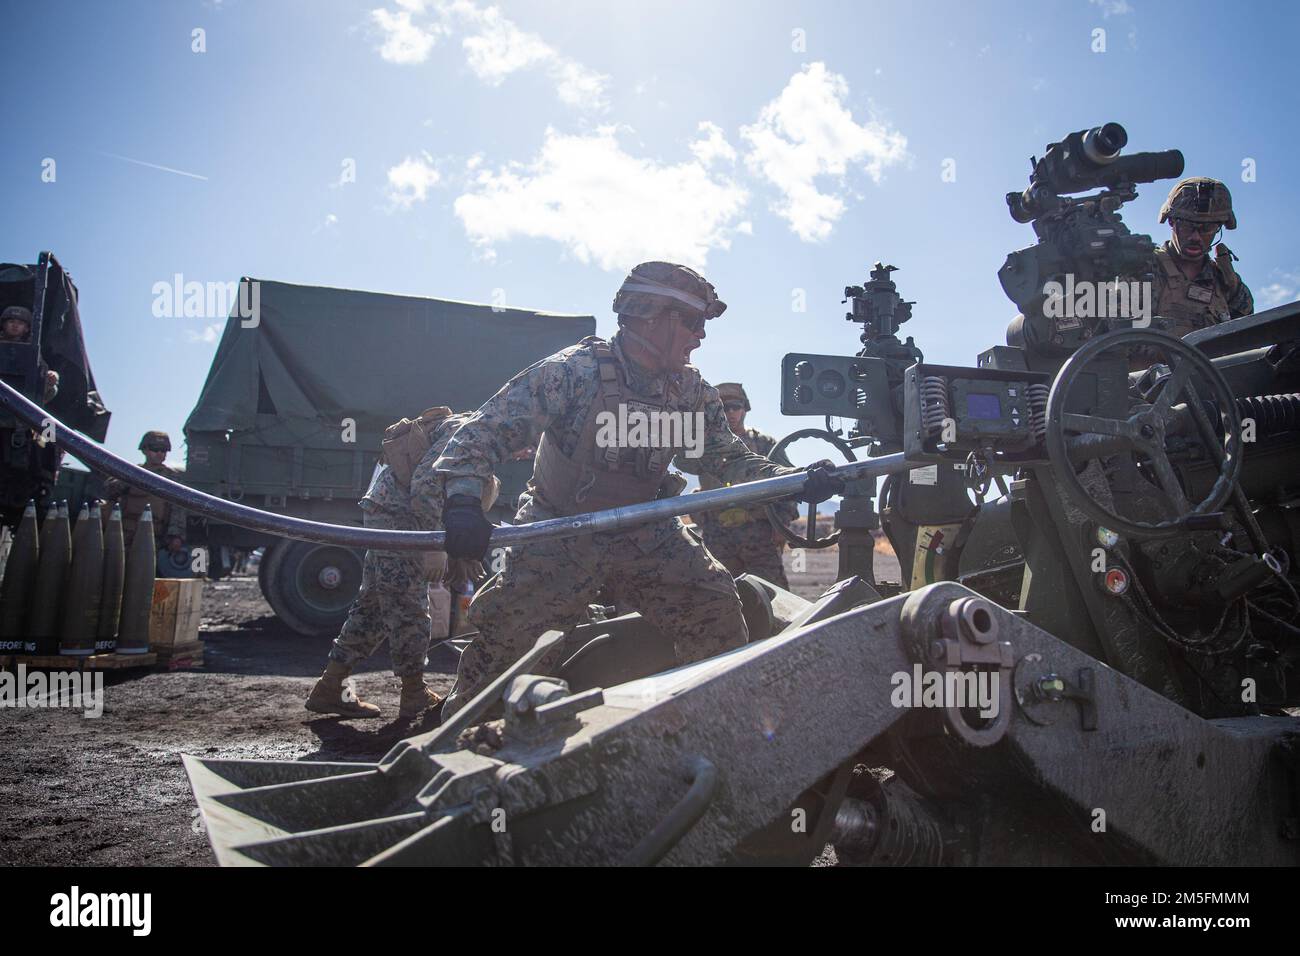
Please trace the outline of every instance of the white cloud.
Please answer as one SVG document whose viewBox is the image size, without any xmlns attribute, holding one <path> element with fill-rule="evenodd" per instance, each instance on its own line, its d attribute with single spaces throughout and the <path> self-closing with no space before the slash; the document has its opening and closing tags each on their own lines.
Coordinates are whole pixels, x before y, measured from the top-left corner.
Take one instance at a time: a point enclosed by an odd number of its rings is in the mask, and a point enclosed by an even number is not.
<svg viewBox="0 0 1300 956">
<path fill-rule="evenodd" d="M 385 60 L 401 64 L 424 63 L 438 38 L 459 32 L 463 33 L 461 44 L 469 68 L 481 80 L 491 86 L 497 86 L 514 73 L 530 69 L 542 69 L 550 79 L 561 101 L 576 108 L 599 111 L 609 108 L 606 92 L 610 78 L 560 53 L 538 36 L 521 29 L 495 6 L 481 7 L 470 0 L 395 0 L 402 10 L 376 9 L 371 12 L 372 21 L 379 27 L 383 37 L 380 54 Z"/>
<path fill-rule="evenodd" d="M 441 174 L 432 166 L 432 158 L 426 153 L 419 158 L 408 156 L 399 164 L 389 169 L 387 173 L 388 197 L 391 204 L 394 208 L 409 209 L 416 203 L 425 201 L 430 189 L 440 182 Z"/>
<path fill-rule="evenodd" d="M 505 77 L 514 72 L 548 61 L 557 54 L 538 36 L 521 31 L 512 21 L 504 17 L 496 7 L 480 10 L 470 3 L 456 3 L 450 8 L 471 24 L 478 32 L 461 40 L 468 64 L 479 78 L 490 85 L 499 85 Z"/>
<path fill-rule="evenodd" d="M 559 58 L 553 62 L 548 72 L 555 83 L 558 97 L 568 106 L 594 111 L 608 110 L 609 104 L 606 91 L 610 78 L 567 58 Z"/>
<path fill-rule="evenodd" d="M 1292 273 L 1281 273 L 1279 281 L 1272 282 L 1260 289 L 1255 297 L 1256 310 L 1261 311 L 1295 301 L 1300 298 L 1300 274 Z"/>
<path fill-rule="evenodd" d="M 224 321 L 207 325 L 201 332 L 197 332 L 191 329 L 186 329 L 187 340 L 192 343 L 204 343 L 208 344 L 215 343 L 220 336 L 224 328 Z"/>
<path fill-rule="evenodd" d="M 438 37 L 445 30 L 438 22 L 421 27 L 412 21 L 412 10 L 392 11 L 385 9 L 371 10 L 371 19 L 383 32 L 383 42 L 379 49 L 381 57 L 387 61 L 399 64 L 409 64 L 425 62 Z"/>
<path fill-rule="evenodd" d="M 494 244 L 516 238 L 543 238 L 558 242 L 577 260 L 617 272 L 646 259 L 668 259 L 703 268 L 711 250 L 730 248 L 731 236 L 748 228 L 748 223 L 736 223 L 748 200 L 747 191 L 732 179 L 712 173 L 699 158 L 673 165 L 635 156 L 623 149 L 615 126 L 605 126 L 589 134 L 567 135 L 548 128 L 540 152 L 533 161 L 478 171 L 469 189 L 455 201 L 454 210 L 472 241 L 491 257 Z"/>
<path fill-rule="evenodd" d="M 704 136 L 690 146 L 691 151 L 703 165 L 708 166 L 720 159 L 733 163 L 736 159 L 736 151 L 726 140 L 721 128 L 711 122 L 703 121 L 698 124 L 698 128 Z"/>
<path fill-rule="evenodd" d="M 846 80 L 817 62 L 793 75 L 784 90 L 761 110 L 757 122 L 740 130 L 749 147 L 744 160 L 752 173 L 776 186 L 784 197 L 772 207 L 803 241 L 825 241 L 844 211 L 845 178 L 850 168 L 861 169 L 879 184 L 885 169 L 907 159 L 907 137 L 874 117 L 862 125 L 856 122 L 844 102 L 849 92 Z M 833 176 L 838 182 L 828 191 L 819 190 L 818 180 Z"/>
<path fill-rule="evenodd" d="M 1108 18 L 1113 15 L 1118 16 L 1126 15 L 1132 13 L 1133 9 L 1126 0 L 1089 0 L 1092 4 L 1100 8 L 1104 19 Z"/>
</svg>

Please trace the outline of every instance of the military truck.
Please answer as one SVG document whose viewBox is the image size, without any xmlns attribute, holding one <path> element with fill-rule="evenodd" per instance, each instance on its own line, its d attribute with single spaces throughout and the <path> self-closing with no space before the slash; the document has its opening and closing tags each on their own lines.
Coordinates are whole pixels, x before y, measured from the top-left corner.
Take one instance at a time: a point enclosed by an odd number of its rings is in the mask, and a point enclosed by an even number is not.
<svg viewBox="0 0 1300 956">
<path fill-rule="evenodd" d="M 186 483 L 201 491 L 267 511 L 336 524 L 362 524 L 359 502 L 376 469 L 383 432 L 388 425 L 438 404 L 461 410 L 477 408 L 514 374 L 543 357 L 595 333 L 595 318 L 446 300 L 293 284 L 244 277 L 199 399 L 186 422 Z M 343 547 L 288 540 L 204 519 L 191 519 L 190 545 L 207 547 L 210 574 L 220 576 L 230 567 L 233 550 L 265 547 L 258 581 L 269 604 L 283 623 L 303 635 L 337 632 L 360 585 L 363 553 Z M 498 472 L 503 487 L 493 519 L 510 520 L 516 499 L 531 473 L 532 460 L 510 462 Z"/>
</svg>

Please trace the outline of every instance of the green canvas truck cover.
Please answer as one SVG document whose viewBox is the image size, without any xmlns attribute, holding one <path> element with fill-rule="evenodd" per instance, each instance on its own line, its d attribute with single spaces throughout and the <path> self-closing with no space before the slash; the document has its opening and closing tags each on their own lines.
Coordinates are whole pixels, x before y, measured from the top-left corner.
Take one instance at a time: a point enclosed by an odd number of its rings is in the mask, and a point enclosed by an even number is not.
<svg viewBox="0 0 1300 956">
<path fill-rule="evenodd" d="M 185 425 L 185 432 L 249 432 L 265 428 L 271 415 L 300 441 L 317 426 L 337 433 L 344 418 L 355 420 L 358 436 L 374 436 L 400 418 L 414 416 L 427 407 L 442 404 L 459 411 L 475 409 L 495 393 L 509 378 L 539 359 L 595 333 L 595 318 L 436 299 L 244 279 L 200 396 Z M 255 303 L 257 315 L 244 319 L 239 312 Z M 255 296 L 249 281 L 258 282 Z"/>
</svg>

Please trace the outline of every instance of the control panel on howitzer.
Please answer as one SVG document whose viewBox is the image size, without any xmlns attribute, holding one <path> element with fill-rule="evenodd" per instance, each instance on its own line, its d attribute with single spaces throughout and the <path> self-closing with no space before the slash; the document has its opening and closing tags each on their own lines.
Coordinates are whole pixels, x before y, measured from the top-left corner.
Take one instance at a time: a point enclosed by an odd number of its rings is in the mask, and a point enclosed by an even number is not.
<svg viewBox="0 0 1300 956">
<path fill-rule="evenodd" d="M 975 517 L 989 488 L 984 472 L 968 473 L 965 457 L 953 463 L 918 453 L 918 467 L 902 475 L 890 475 L 880 488 L 881 509 L 877 512 L 875 478 L 850 483 L 835 517 L 836 532 L 826 539 L 793 542 L 802 546 L 839 545 L 839 579 L 859 576 L 888 595 L 936 581 L 959 579 L 959 570 L 979 574 L 988 580 L 1015 574 L 1020 556 L 1007 522 L 985 524 L 972 543 Z M 851 461 L 857 448 L 865 448 L 871 457 L 905 450 L 911 459 L 916 448 L 907 427 L 908 378 L 924 359 L 912 336 L 899 340 L 899 326 L 912 318 L 912 302 L 903 301 L 891 274 L 897 269 L 877 262 L 864 286 L 847 286 L 844 294 L 853 307 L 844 318 L 862 324 L 862 349 L 852 356 L 791 353 L 782 362 L 781 412 L 787 415 L 823 415 L 826 428 L 797 430 L 777 445 L 778 452 L 801 438 L 817 438 L 835 445 Z M 874 571 L 875 543 L 873 532 L 883 526 L 900 559 L 901 582 L 876 582 Z M 832 428 L 832 417 L 853 421 L 846 436 Z M 1005 510 L 1005 503 L 992 502 L 986 507 Z"/>
</svg>

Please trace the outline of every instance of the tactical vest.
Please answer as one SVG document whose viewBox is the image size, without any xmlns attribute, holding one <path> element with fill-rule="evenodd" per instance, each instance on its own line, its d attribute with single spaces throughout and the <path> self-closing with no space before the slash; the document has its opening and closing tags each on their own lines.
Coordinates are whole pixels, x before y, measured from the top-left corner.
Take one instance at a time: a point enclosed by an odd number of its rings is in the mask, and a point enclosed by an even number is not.
<svg viewBox="0 0 1300 956">
<path fill-rule="evenodd" d="M 147 505 L 150 507 L 155 538 L 161 542 L 169 526 L 172 504 L 165 499 L 129 485 L 119 499 L 122 514 L 123 528 L 128 544 L 132 538 L 136 527 Z M 157 465 L 146 463 L 139 467 L 173 480 L 180 480 L 180 473 L 164 464 Z"/>
<path fill-rule="evenodd" d="M 409 488 L 412 475 L 416 466 L 431 446 L 434 434 L 440 423 L 452 414 L 452 410 L 444 405 L 424 410 L 416 420 L 404 418 L 387 428 L 381 443 L 382 452 L 380 461 L 388 465 L 403 490 Z"/>
<path fill-rule="evenodd" d="M 1177 337 L 1182 337 L 1193 331 L 1226 321 L 1230 318 L 1226 286 L 1219 265 L 1212 260 L 1209 271 L 1213 281 L 1188 279 L 1171 256 L 1164 248 L 1156 248 L 1156 258 L 1161 270 L 1160 294 L 1154 305 L 1154 313 L 1169 321 L 1168 332 Z"/>
<path fill-rule="evenodd" d="M 582 341 L 593 349 L 599 377 L 596 393 L 589 407 L 572 456 L 565 455 L 549 433 L 544 431 L 537 447 L 532 483 L 540 495 L 564 515 L 579 514 L 654 500 L 659 494 L 672 460 L 680 449 L 651 447 L 623 448 L 616 442 L 607 447 L 597 447 L 601 412 L 609 412 L 618 423 L 620 406 L 630 411 L 683 411 L 682 396 L 698 393 L 699 373 L 689 367 L 684 371 L 681 385 L 670 378 L 664 394 L 646 397 L 633 392 L 610 344 L 593 336 Z"/>
</svg>

